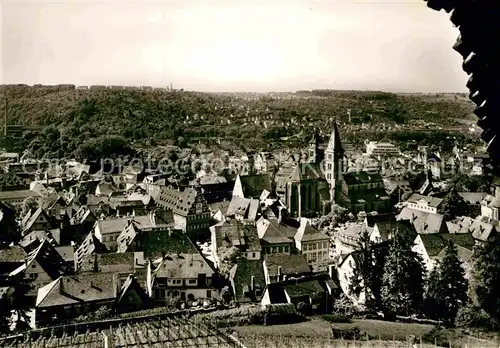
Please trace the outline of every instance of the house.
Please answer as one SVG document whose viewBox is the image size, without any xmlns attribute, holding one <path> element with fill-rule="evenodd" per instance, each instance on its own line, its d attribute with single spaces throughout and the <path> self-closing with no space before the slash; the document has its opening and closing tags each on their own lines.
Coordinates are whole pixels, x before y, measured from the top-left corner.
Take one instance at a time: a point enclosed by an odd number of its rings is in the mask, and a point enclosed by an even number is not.
<svg viewBox="0 0 500 348">
<path fill-rule="evenodd" d="M 416 237 L 414 243 L 412 250 L 421 256 L 424 264 L 428 272 L 431 272 L 435 266 L 438 259 L 444 255 L 441 253 L 448 243 L 452 242 L 456 245 L 460 260 L 464 263 L 468 263 L 471 258 L 473 249 L 475 242 L 471 234 L 453 234 L 446 233 L 442 234 L 421 234 Z"/>
<path fill-rule="evenodd" d="M 482 244 L 491 241 L 495 234 L 500 231 L 500 221 L 483 216 L 479 216 L 471 223 L 470 229 L 472 236 L 478 244 Z"/>
<path fill-rule="evenodd" d="M 238 220 L 244 220 L 255 221 L 261 217 L 262 213 L 261 208 L 260 201 L 256 199 L 244 198 L 236 196 L 233 196 L 229 205 L 227 209 L 225 217 L 234 218 Z"/>
<path fill-rule="evenodd" d="M 43 198 L 39 193 L 29 190 L 18 190 L 14 191 L 0 191 L 0 202 L 8 203 L 16 208 L 21 208 L 25 199 L 29 198 L 33 198 L 36 202 L 40 203 Z"/>
<path fill-rule="evenodd" d="M 413 194 L 405 203 L 406 207 L 426 213 L 440 214 L 440 206 L 443 201 L 443 199 L 435 197 L 425 196 L 418 194 Z"/>
<path fill-rule="evenodd" d="M 95 233 L 89 233 L 83 241 L 76 250 L 74 254 L 74 258 L 75 264 L 74 269 L 77 270 L 81 267 L 83 260 L 86 256 L 91 254 L 95 252 L 100 253 L 107 252 L 106 246 L 93 234 Z"/>
<path fill-rule="evenodd" d="M 395 219 L 400 220 L 407 220 L 411 222 L 414 226 L 416 230 L 419 234 L 446 233 L 448 232 L 446 222 L 444 216 L 440 214 L 430 213 L 424 212 L 420 210 L 416 210 L 405 206 Z"/>
<path fill-rule="evenodd" d="M 475 217 L 481 214 L 481 209 L 482 205 L 481 204 L 488 194 L 484 192 L 458 192 L 458 195 L 464 199 L 468 206 L 470 211 L 470 215 Z"/>
<path fill-rule="evenodd" d="M 218 183 L 202 184 L 201 183 L 200 188 L 202 193 L 208 204 L 211 204 L 217 202 L 230 201 L 232 197 L 232 192 L 234 188 L 235 182 L 231 181 L 227 182 L 226 181 Z"/>
<path fill-rule="evenodd" d="M 308 311 L 324 313 L 331 310 L 334 300 L 339 294 L 339 287 L 331 277 L 327 274 L 323 274 L 312 277 L 298 278 L 290 278 L 285 281 L 267 284 L 265 288 L 264 293 L 261 299 L 261 304 L 265 306 L 273 304 L 288 303 L 292 304 L 299 310 L 303 311 L 308 309 Z"/>
<path fill-rule="evenodd" d="M 353 302 L 355 306 L 362 306 L 366 301 L 366 295 L 363 291 L 357 296 L 351 292 L 350 288 L 351 286 L 352 279 L 354 275 L 354 270 L 361 262 L 361 252 L 357 250 L 350 253 L 344 257 L 340 263 L 337 268 L 338 280 L 343 293 L 349 297 Z"/>
<path fill-rule="evenodd" d="M 309 264 L 314 265 L 321 265 L 327 263 L 329 260 L 329 253 L 330 237 L 312 226 L 308 220 L 303 219 L 294 237 L 295 245 L 296 249 L 305 256 Z"/>
<path fill-rule="evenodd" d="M 189 234 L 192 238 L 199 239 L 209 238 L 209 230 L 211 215 L 207 202 L 199 188 L 185 188 L 183 192 L 169 188 L 164 188 L 156 204 L 161 207 L 172 211 L 174 220 L 174 228 L 179 229 Z"/>
<path fill-rule="evenodd" d="M 146 264 L 144 258 L 143 252 L 127 252 L 125 253 L 98 253 L 85 256 L 78 271 L 79 274 L 88 273 L 112 273 L 117 275 L 117 281 L 120 288 L 123 285 L 130 275 L 134 275 L 143 286 L 146 279 Z"/>
<path fill-rule="evenodd" d="M 138 228 L 147 228 L 167 225 L 164 221 L 153 212 L 149 214 L 140 216 L 132 216 L 124 218 L 115 218 L 104 220 L 100 220 L 96 222 L 93 233 L 106 247 L 109 251 L 116 251 L 118 247 L 118 238 L 124 230 L 133 220 Z"/>
<path fill-rule="evenodd" d="M 299 278 L 303 276 L 309 276 L 312 274 L 312 270 L 305 256 L 300 254 L 294 254 L 290 255 L 266 255 L 263 262 L 263 267 L 266 284 L 283 281 L 291 277 Z"/>
<path fill-rule="evenodd" d="M 21 223 L 21 231 L 22 235 L 26 235 L 33 230 L 37 230 L 54 229 L 59 227 L 59 225 L 55 219 L 44 210 L 40 207 L 32 213 L 31 209 L 24 217 Z"/>
<path fill-rule="evenodd" d="M 220 256 L 223 251 L 234 247 L 238 249 L 242 254 L 243 257 L 249 260 L 260 260 L 262 250 L 259 239 L 256 225 L 253 222 L 245 221 L 230 220 L 211 227 L 211 247 L 213 259 L 217 268 L 220 266 Z"/>
<path fill-rule="evenodd" d="M 481 216 L 487 217 L 487 218 L 495 220 L 499 220 L 500 218 L 499 210 L 500 208 L 500 187 L 495 188 L 495 194 L 493 197 L 489 195 L 485 197 L 481 203 Z"/>
<path fill-rule="evenodd" d="M 412 241 L 417 237 L 417 232 L 413 224 L 406 220 L 388 220 L 376 222 L 370 235 L 370 240 L 375 243 L 378 244 L 386 242 L 391 239 L 395 235 L 407 235 Z"/>
<path fill-rule="evenodd" d="M 114 274 L 102 273 L 87 273 L 70 276 L 59 277 L 38 290 L 35 307 L 35 315 L 36 325 L 39 326 L 60 322 L 93 312 L 103 307 L 112 308 L 116 300 L 117 294 L 119 290 L 117 283 L 117 278 Z"/>
<path fill-rule="evenodd" d="M 279 226 L 281 220 L 277 221 L 273 221 L 266 219 L 262 217 L 257 221 L 256 225 L 258 234 L 262 248 L 263 254 L 279 254 L 290 255 L 295 243 L 294 240 L 287 237 L 280 231 Z"/>
<path fill-rule="evenodd" d="M 276 165 L 276 162 L 272 153 L 268 152 L 261 152 L 257 154 L 256 154 L 254 158 L 254 161 L 253 166 L 256 172 L 259 173 L 267 173 L 271 172 L 275 169 Z"/>
<path fill-rule="evenodd" d="M 221 222 L 225 221 L 227 215 L 227 211 L 229 207 L 231 200 L 227 200 L 225 201 L 209 204 L 209 211 L 210 209 L 212 219 L 217 222 Z"/>
<path fill-rule="evenodd" d="M 63 275 L 70 274 L 72 273 L 72 269 L 68 269 L 66 262 L 50 243 L 46 241 L 42 241 L 38 247 L 27 255 L 24 263 L 9 274 L 9 277 L 14 278 L 21 277 L 33 285 L 32 289 L 28 292 L 28 296 L 36 296 L 37 290 Z"/>
<path fill-rule="evenodd" d="M 235 197 L 255 199 L 260 199 L 261 195 L 265 191 L 272 193 L 273 192 L 272 183 L 272 179 L 270 174 L 260 174 L 256 175 L 250 175 L 242 176 L 238 175 L 235 180 L 234 187 L 232 192 L 232 196 Z"/>
<path fill-rule="evenodd" d="M 350 222 L 343 225 L 337 229 L 334 233 L 335 254 L 340 257 L 343 255 L 347 255 L 351 253 L 357 249 L 359 245 L 359 240 L 362 235 L 366 233 L 372 235 L 373 227 L 369 227 L 364 223 L 356 223 Z"/>
<path fill-rule="evenodd" d="M 215 271 L 205 258 L 198 251 L 185 235 L 172 233 L 157 251 L 161 250 L 159 258 L 156 256 L 149 269 L 150 275 L 148 275 L 149 282 L 148 287 L 150 287 L 154 299 L 157 304 L 166 303 L 173 300 L 188 301 L 194 301 L 198 299 L 208 299 L 217 298 L 218 292 L 214 284 L 214 279 Z M 144 253 L 151 258 L 157 254 L 153 253 L 149 250 Z"/>
<path fill-rule="evenodd" d="M 255 260 L 239 259 L 229 272 L 229 279 L 233 292 L 234 302 L 239 303 L 258 302 L 262 296 L 266 282 L 265 281 L 262 262 L 259 260 Z"/>
</svg>

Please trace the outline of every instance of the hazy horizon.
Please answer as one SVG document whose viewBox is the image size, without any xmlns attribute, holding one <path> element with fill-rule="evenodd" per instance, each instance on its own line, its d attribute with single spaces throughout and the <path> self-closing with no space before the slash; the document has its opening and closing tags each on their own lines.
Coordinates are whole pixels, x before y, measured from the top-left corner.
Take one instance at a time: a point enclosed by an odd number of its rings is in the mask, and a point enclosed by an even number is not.
<svg viewBox="0 0 500 348">
<path fill-rule="evenodd" d="M 4 1 L 2 5 L 2 64 L 0 84 L 36 84 L 113 85 L 167 87 L 172 83 L 174 88 L 204 92 L 291 92 L 316 89 L 382 91 L 400 93 L 465 93 L 467 76 L 462 70 L 462 57 L 452 49 L 459 32 L 449 21 L 449 14 L 428 9 L 424 0 L 376 1 L 271 1 L 265 2 L 243 0 L 239 3 L 223 1 L 144 2 L 132 1 Z"/>
</svg>

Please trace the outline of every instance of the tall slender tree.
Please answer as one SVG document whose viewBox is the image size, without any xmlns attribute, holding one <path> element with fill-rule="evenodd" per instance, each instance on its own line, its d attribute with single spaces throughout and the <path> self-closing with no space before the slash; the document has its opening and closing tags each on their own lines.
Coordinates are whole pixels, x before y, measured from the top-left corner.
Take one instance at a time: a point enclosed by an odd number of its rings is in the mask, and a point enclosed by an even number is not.
<svg viewBox="0 0 500 348">
<path fill-rule="evenodd" d="M 490 242 L 479 247 L 475 250 L 471 295 L 473 301 L 490 316 L 490 318 L 494 325 L 500 324 L 500 236 L 496 235 Z"/>
<path fill-rule="evenodd" d="M 458 255 L 457 249 L 454 243 L 450 242 L 446 247 L 444 257 L 438 264 L 431 273 L 429 277 L 429 284 L 427 294 L 427 312 L 432 316 L 436 318 L 442 319 L 448 324 L 453 325 L 459 309 L 466 304 L 467 296 L 468 283 L 465 277 L 465 273 Z"/>
<path fill-rule="evenodd" d="M 382 301 L 385 312 L 392 315 L 408 315 L 418 313 L 421 309 L 424 290 L 424 279 L 425 273 L 422 261 L 419 255 L 412 250 L 413 241 L 405 234 L 394 234 L 393 238 L 390 243 L 382 281 Z"/>
</svg>

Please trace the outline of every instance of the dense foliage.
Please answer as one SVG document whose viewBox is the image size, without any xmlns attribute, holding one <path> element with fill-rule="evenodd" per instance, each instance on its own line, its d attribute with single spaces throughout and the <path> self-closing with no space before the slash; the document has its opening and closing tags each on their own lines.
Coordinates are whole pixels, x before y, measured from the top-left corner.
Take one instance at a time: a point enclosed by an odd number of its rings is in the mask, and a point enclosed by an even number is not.
<svg viewBox="0 0 500 348">
<path fill-rule="evenodd" d="M 389 249 L 384 269 L 382 288 L 382 299 L 385 312 L 391 315 L 405 315 L 416 314 L 420 312 L 423 298 L 425 270 L 420 256 L 412 250 L 413 241 L 406 234 L 395 234 L 390 243 Z"/>
<path fill-rule="evenodd" d="M 472 283 L 472 293 L 473 301 L 479 308 L 489 315 L 491 323 L 497 327 L 500 323 L 500 237 L 495 236 L 492 242 L 483 245 L 477 248 L 474 259 L 474 269 Z"/>
<path fill-rule="evenodd" d="M 459 309 L 465 305 L 467 301 L 467 295 L 468 283 L 465 277 L 465 273 L 458 256 L 457 248 L 452 242 L 446 247 L 444 257 L 433 270 L 430 274 L 426 302 L 426 306 L 427 312 L 431 317 L 444 320 L 448 324 L 453 325 Z"/>
<path fill-rule="evenodd" d="M 288 138 L 287 145 L 301 145 L 308 138 L 311 128 L 330 129 L 334 118 L 341 122 L 349 122 L 348 110 L 354 119 L 377 126 L 420 121 L 424 122 L 435 122 L 438 116 L 440 126 L 457 125 L 457 119 L 466 119 L 472 110 L 470 103 L 439 95 L 400 95 L 378 92 L 334 91 L 325 90 L 300 93 L 248 94 L 214 94 L 194 92 L 168 91 L 160 89 L 143 90 L 131 88 L 108 89 L 104 88 L 78 89 L 71 85 L 47 86 L 6 85 L 0 87 L 8 99 L 7 108 L 10 123 L 29 127 L 18 140 L 30 145 L 30 149 L 38 155 L 54 156 L 58 157 L 76 155 L 92 157 L 101 150 L 112 155 L 122 148 L 125 155 L 129 153 L 128 145 L 133 145 L 137 142 L 179 144 L 191 140 L 220 138 L 229 140 L 235 144 L 253 148 L 270 147 L 274 144 L 283 142 L 282 137 Z M 402 131 L 384 129 L 374 135 L 406 142 L 409 138 L 424 142 L 436 143 L 450 135 L 445 131 L 441 134 Z M 347 128 L 342 134 L 347 141 L 359 141 L 363 137 Z M 40 134 L 29 129 L 37 126 L 44 127 L 51 126 Z M 3 115 L 5 105 L 1 102 L 0 111 Z"/>
</svg>

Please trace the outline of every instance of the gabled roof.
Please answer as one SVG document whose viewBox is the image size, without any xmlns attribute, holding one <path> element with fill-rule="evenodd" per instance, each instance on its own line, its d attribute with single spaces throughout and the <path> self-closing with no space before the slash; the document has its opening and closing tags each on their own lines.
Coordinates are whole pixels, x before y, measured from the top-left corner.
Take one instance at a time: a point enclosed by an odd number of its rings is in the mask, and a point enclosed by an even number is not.
<svg viewBox="0 0 500 348">
<path fill-rule="evenodd" d="M 238 176 L 242 186 L 244 196 L 248 198 L 259 198 L 263 191 L 266 190 L 272 193 L 272 177 L 268 174 L 257 174 L 259 175 L 254 175 Z"/>
<path fill-rule="evenodd" d="M 336 122 L 334 122 L 333 128 L 330 136 L 326 151 L 333 151 L 339 153 L 345 152 L 344 151 L 344 150 L 341 143 L 339 130 Z"/>
<path fill-rule="evenodd" d="M 30 252 L 27 256 L 24 264 L 19 267 L 10 274 L 11 276 L 15 276 L 23 272 L 27 269 L 36 261 L 42 268 L 51 279 L 55 279 L 60 276 L 64 275 L 67 270 L 66 262 L 58 252 L 48 242 L 44 240 L 40 244 L 36 249 Z"/>
<path fill-rule="evenodd" d="M 25 225 L 23 225 L 23 232 L 29 231 L 38 219 L 41 217 L 45 218 L 46 220 L 50 222 L 51 221 L 51 217 L 40 207 L 30 216 Z"/>
<path fill-rule="evenodd" d="M 294 237 L 295 241 L 306 242 L 313 241 L 328 240 L 331 238 L 325 234 L 312 226 L 308 220 L 303 220 Z"/>
<path fill-rule="evenodd" d="M 269 244 L 283 244 L 292 243 L 291 239 L 284 236 L 282 232 L 278 229 L 277 225 L 273 224 L 268 219 L 262 218 L 257 221 L 257 230 L 262 243 Z"/>
<path fill-rule="evenodd" d="M 215 235 L 217 247 L 218 248 L 224 245 L 229 248 L 233 246 L 243 250 L 252 250 L 256 251 L 261 249 L 257 228 L 253 223 L 244 223 L 235 220 L 231 221 L 228 221 L 214 226 Z"/>
<path fill-rule="evenodd" d="M 397 217 L 397 220 L 408 220 L 413 221 L 413 225 L 418 233 L 433 233 L 444 232 L 447 226 L 445 222 L 444 216 L 440 214 L 428 213 L 406 207 L 405 206 Z"/>
<path fill-rule="evenodd" d="M 471 229 L 473 238 L 477 240 L 485 242 L 488 241 L 492 233 L 498 232 L 500 229 L 500 222 L 496 220 L 491 220 L 486 217 L 480 216 L 475 219 L 470 228 Z"/>
<path fill-rule="evenodd" d="M 164 254 L 174 253 L 185 254 L 199 254 L 199 252 L 187 235 L 181 232 L 168 229 L 162 230 L 141 231 L 138 237 L 139 245 L 144 253 L 144 257 L 149 259 L 161 257 Z"/>
<path fill-rule="evenodd" d="M 432 257 L 436 257 L 442 250 L 445 246 L 444 242 L 440 234 L 435 233 L 437 234 L 420 234 L 419 236 L 426 251 L 428 256 L 432 258 Z"/>
<path fill-rule="evenodd" d="M 115 274 L 101 273 L 88 273 L 70 276 L 60 277 L 46 286 L 39 289 L 36 304 L 36 308 L 40 308 L 76 304 L 87 302 L 96 302 L 116 299 L 117 294 L 117 282 Z"/>
<path fill-rule="evenodd" d="M 365 221 L 368 227 L 374 227 L 376 223 L 377 223 L 394 220 L 396 219 L 396 214 L 392 213 L 387 214 L 368 215 L 365 217 Z"/>
<path fill-rule="evenodd" d="M 414 226 L 409 221 L 405 220 L 398 220 L 400 221 L 392 220 L 382 221 L 376 223 L 376 226 L 380 234 L 382 241 L 387 241 L 391 235 L 396 234 L 409 236 L 412 240 L 417 236 L 417 232 Z"/>
<path fill-rule="evenodd" d="M 134 263 L 135 261 L 134 252 L 128 252 L 122 253 L 116 252 L 118 253 L 97 253 L 85 256 L 82 262 L 79 272 L 83 273 L 88 272 L 95 272 L 97 267 L 97 271 L 105 273 L 108 272 L 119 273 L 127 272 L 134 273 Z"/>
<path fill-rule="evenodd" d="M 24 262 L 27 255 L 25 251 L 22 247 L 18 245 L 14 245 L 3 249 L 0 249 L 0 263 L 19 263 Z"/>
<path fill-rule="evenodd" d="M 306 259 L 305 255 L 300 254 L 282 255 L 271 254 L 265 256 L 265 264 L 269 275 L 277 275 L 279 267 L 281 267 L 281 275 L 301 275 L 305 273 L 311 273 L 311 269 Z"/>
<path fill-rule="evenodd" d="M 311 163 L 299 163 L 295 168 L 289 178 L 290 182 L 299 182 L 307 180 L 318 180 L 322 178 L 322 171 L 319 164 Z"/>
<path fill-rule="evenodd" d="M 197 252 L 190 252 L 186 253 L 166 253 L 164 257 L 161 258 L 154 272 L 156 277 L 163 277 L 181 279 L 197 279 L 199 274 L 205 274 L 210 277 L 213 272 L 213 268 L 201 254 Z"/>
</svg>

